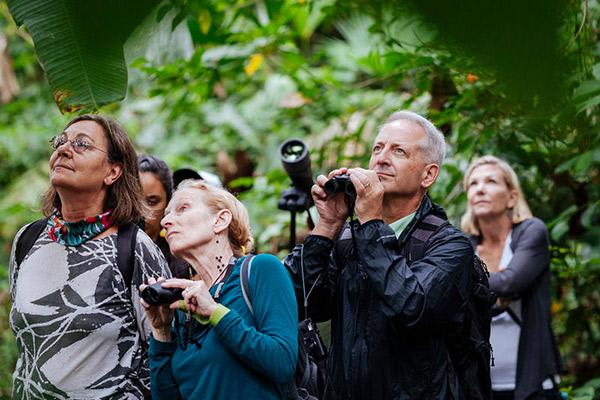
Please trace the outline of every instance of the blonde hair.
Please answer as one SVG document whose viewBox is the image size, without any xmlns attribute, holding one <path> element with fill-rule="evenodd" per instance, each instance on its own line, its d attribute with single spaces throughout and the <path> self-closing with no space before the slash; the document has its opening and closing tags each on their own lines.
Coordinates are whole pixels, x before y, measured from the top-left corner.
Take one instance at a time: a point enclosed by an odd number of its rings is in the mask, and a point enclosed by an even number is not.
<svg viewBox="0 0 600 400">
<path fill-rule="evenodd" d="M 198 189 L 203 191 L 205 202 L 212 212 L 217 213 L 222 210 L 226 209 L 231 212 L 232 218 L 228 228 L 228 239 L 236 257 L 240 257 L 252 250 L 254 241 L 251 232 L 248 213 L 246 208 L 234 195 L 223 189 L 209 185 L 200 180 L 188 179 L 181 182 L 178 186 L 176 192 L 185 189 Z"/>
<path fill-rule="evenodd" d="M 486 155 L 475 160 L 471 163 L 466 172 L 463 181 L 463 188 L 467 193 L 470 176 L 476 168 L 485 165 L 492 165 L 498 167 L 502 173 L 505 182 L 509 190 L 515 190 L 517 194 L 517 200 L 515 205 L 509 214 L 513 224 L 518 223 L 533 217 L 532 213 L 523 194 L 517 175 L 512 168 L 506 161 L 491 155 Z M 468 202 L 467 209 L 461 220 L 461 227 L 463 231 L 471 235 L 479 236 L 480 232 L 477 220 Z"/>
</svg>

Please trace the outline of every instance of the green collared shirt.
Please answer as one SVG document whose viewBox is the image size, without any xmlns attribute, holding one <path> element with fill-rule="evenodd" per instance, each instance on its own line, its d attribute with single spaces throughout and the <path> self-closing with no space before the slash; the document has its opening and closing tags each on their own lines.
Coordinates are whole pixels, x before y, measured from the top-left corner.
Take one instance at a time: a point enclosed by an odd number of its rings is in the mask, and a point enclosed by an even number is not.
<svg viewBox="0 0 600 400">
<path fill-rule="evenodd" d="M 398 239 L 404 230 L 409 224 L 415 215 L 416 211 L 412 213 L 395 221 L 388 225 L 393 229 L 393 231 Z"/>
</svg>

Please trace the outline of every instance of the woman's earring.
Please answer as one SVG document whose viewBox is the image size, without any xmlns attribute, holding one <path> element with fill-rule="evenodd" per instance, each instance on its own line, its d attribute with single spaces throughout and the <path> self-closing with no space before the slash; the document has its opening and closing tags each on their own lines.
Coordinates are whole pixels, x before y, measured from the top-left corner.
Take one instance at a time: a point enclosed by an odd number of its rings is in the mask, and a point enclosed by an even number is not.
<svg viewBox="0 0 600 400">
<path fill-rule="evenodd" d="M 222 256 L 218 256 L 214 258 L 217 260 L 217 268 L 219 272 L 222 272 L 224 270 L 225 266 L 225 265 L 222 260 L 223 260 L 223 258 Z"/>
</svg>

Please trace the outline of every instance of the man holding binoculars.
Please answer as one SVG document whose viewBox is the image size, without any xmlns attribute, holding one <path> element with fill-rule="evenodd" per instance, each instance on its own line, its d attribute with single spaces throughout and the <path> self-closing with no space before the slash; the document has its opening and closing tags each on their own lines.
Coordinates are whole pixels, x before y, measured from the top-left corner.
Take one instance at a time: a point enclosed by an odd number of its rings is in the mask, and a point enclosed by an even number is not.
<svg viewBox="0 0 600 400">
<path fill-rule="evenodd" d="M 393 113 L 380 129 L 373 145 L 368 169 L 358 168 L 338 168 L 327 176 L 320 175 L 312 189 L 312 196 L 320 217 L 311 235 L 286 258 L 285 263 L 293 278 L 298 299 L 303 291 L 310 293 L 307 306 L 308 316 L 317 321 L 332 320 L 332 342 L 328 361 L 325 399 L 443 399 L 462 398 L 462 390 L 449 353 L 448 332 L 462 319 L 470 293 L 470 270 L 473 265 L 473 248 L 465 235 L 448 223 L 443 209 L 431 202 L 426 192 L 438 176 L 445 150 L 444 136 L 426 119 L 407 110 Z M 345 223 L 352 208 L 357 220 Z M 299 310 L 303 313 L 304 305 L 300 304 Z"/>
</svg>

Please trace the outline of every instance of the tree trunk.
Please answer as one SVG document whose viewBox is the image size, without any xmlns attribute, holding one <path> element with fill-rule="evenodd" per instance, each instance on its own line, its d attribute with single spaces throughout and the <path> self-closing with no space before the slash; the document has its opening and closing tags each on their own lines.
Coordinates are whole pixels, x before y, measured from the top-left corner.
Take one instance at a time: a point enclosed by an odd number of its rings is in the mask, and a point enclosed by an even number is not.
<svg viewBox="0 0 600 400">
<path fill-rule="evenodd" d="M 8 41 L 5 35 L 0 31 L 0 103 L 4 104 L 9 102 L 19 92 L 19 87 L 13 68 L 12 61 L 8 53 Z"/>
</svg>

